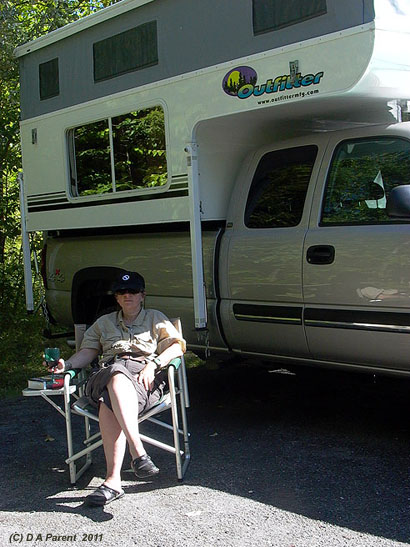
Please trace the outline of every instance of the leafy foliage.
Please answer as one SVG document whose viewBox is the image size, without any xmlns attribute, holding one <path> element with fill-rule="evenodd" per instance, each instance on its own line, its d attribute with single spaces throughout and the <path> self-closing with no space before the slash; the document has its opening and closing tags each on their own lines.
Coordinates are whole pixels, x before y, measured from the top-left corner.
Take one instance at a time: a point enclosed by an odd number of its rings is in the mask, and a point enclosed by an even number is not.
<svg viewBox="0 0 410 547">
<path fill-rule="evenodd" d="M 152 187 L 165 184 L 167 176 L 166 169 L 165 130 L 164 114 L 161 107 L 153 107 L 124 115 L 113 119 L 114 133 L 114 147 L 116 163 L 116 169 L 117 189 L 128 189 Z"/>
<path fill-rule="evenodd" d="M 31 41 L 60 27 L 117 2 L 114 0 L 2 0 L 0 4 L 0 324 L 1 340 L 0 345 L 2 357 L 0 367 L 3 389 L 0 396 L 5 395 L 9 382 L 15 387 L 20 387 L 21 379 L 25 373 L 24 367 L 36 367 L 31 362 L 40 362 L 43 343 L 40 334 L 41 317 L 27 317 L 25 310 L 24 285 L 20 233 L 19 193 L 18 173 L 21 169 L 21 157 L 19 131 L 19 78 L 18 63 L 13 54 L 14 49 L 21 44 Z M 35 290 L 37 301 L 41 298 L 41 286 L 36 277 Z M 42 239 L 38 236 L 33 241 L 34 247 L 39 247 Z"/>
<path fill-rule="evenodd" d="M 164 112 L 160 107 L 151 107 L 112 118 L 112 136 L 116 191 L 148 188 L 162 185 L 167 182 Z M 108 193 L 113 191 L 111 168 L 110 141 L 108 119 L 74 128 L 77 189 L 79 195 L 87 195 Z"/>
</svg>

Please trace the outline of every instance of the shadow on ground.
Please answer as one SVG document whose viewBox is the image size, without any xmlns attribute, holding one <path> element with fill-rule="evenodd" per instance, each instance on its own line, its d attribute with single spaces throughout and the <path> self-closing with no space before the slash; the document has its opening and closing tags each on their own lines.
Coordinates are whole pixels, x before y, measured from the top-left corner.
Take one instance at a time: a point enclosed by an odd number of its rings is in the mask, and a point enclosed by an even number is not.
<svg viewBox="0 0 410 547">
<path fill-rule="evenodd" d="M 368 376 L 322 371 L 303 371 L 294 375 L 231 365 L 220 370 L 196 369 L 188 371 L 192 406 L 189 412 L 192 458 L 185 480 L 187 485 L 198 485 L 244 497 L 294 513 L 372 535 L 404 542 L 410 541 L 409 501 L 409 380 L 382 378 L 375 382 Z M 66 465 L 64 421 L 61 416 L 42 400 L 21 398 L 0 402 L 1 465 L 2 471 L 0 506 L 3 512 L 40 511 L 72 511 L 66 507 L 59 509 L 53 496 L 68 489 L 69 479 Z M 152 485 L 147 483 L 137 488 L 146 490 L 176 486 L 172 456 L 152 448 L 151 454 L 162 471 L 159 481 Z M 93 475 L 104 476 L 103 452 L 99 448 L 92 467 L 78 483 L 78 489 L 84 488 Z M 112 518 L 108 512 L 90 513 L 90 519 L 97 521 Z M 80 422 L 74 440 L 79 441 Z M 73 487 L 73 500 L 79 494 Z"/>
</svg>

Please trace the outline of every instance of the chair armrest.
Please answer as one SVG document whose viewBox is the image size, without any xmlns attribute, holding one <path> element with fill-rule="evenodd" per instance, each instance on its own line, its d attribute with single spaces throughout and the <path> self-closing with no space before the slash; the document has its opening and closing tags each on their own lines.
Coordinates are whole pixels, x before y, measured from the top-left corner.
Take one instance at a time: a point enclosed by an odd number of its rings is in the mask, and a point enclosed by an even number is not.
<svg viewBox="0 0 410 547">
<path fill-rule="evenodd" d="M 64 373 L 64 374 L 70 376 L 71 379 L 75 378 L 80 373 L 82 369 L 72 369 L 65 372 Z"/>
<path fill-rule="evenodd" d="M 175 358 L 171 361 L 170 362 L 166 367 L 173 366 L 177 371 L 180 366 L 181 366 L 182 362 L 182 359 L 180 357 L 176 357 L 178 358 Z"/>
<path fill-rule="evenodd" d="M 71 386 L 76 386 L 76 388 L 82 388 L 86 382 L 88 376 L 85 368 L 79 368 L 75 369 L 72 369 L 64 373 L 64 389 L 67 390 Z"/>
</svg>

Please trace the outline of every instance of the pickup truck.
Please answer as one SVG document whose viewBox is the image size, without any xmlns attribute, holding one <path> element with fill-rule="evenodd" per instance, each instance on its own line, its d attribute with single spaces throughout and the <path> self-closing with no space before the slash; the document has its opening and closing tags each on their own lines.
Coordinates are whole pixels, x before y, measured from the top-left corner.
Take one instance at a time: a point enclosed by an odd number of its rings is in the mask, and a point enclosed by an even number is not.
<svg viewBox="0 0 410 547">
<path fill-rule="evenodd" d="M 202 243 L 210 348 L 213 353 L 232 352 L 265 360 L 271 359 L 382 372 L 409 373 L 410 297 L 410 217 L 401 200 L 401 219 L 388 215 L 389 196 L 394 188 L 400 192 L 410 180 L 410 122 L 311 135 L 262 148 L 247 157 L 240 168 L 225 223 L 204 222 Z M 97 235 L 91 230 L 81 233 L 81 249 L 76 232 L 48 233 L 45 247 L 47 300 L 51 315 L 59 324 L 88 323 L 112 304 L 109 288 L 115 268 L 136 270 L 145 275 L 147 284 L 146 306 L 160 309 L 171 316 L 180 316 L 189 346 L 195 351 L 204 351 L 205 341 L 199 342 L 193 319 L 193 289 L 189 225 L 179 224 L 153 225 L 127 230 L 109 229 Z M 392 216 L 400 209 L 396 203 L 389 212 Z"/>
<path fill-rule="evenodd" d="M 147 284 L 146 305 L 181 319 L 188 346 L 197 353 L 238 354 L 264 361 L 277 360 L 390 374 L 409 374 L 410 318 L 410 127 L 408 114 L 410 103 L 410 10 L 408 2 L 379 0 L 276 1 L 252 0 L 221 1 L 125 0 L 16 49 L 21 78 L 21 135 L 24 179 L 22 183 L 22 227 L 27 306 L 33 310 L 30 233 L 44 233 L 43 272 L 49 317 L 59 325 L 88 324 L 114 305 L 109 282 L 118 270 L 139 271 Z"/>
</svg>

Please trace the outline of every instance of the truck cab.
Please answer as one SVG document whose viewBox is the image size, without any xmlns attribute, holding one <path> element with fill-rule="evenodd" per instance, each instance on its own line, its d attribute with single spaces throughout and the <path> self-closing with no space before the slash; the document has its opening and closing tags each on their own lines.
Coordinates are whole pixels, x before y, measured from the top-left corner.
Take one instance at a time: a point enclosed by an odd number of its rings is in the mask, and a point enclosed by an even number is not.
<svg viewBox="0 0 410 547">
<path fill-rule="evenodd" d="M 349 363 L 350 367 L 375 367 L 385 369 L 409 368 L 406 334 L 409 330 L 408 309 L 410 302 L 409 218 L 389 216 L 387 207 L 388 197 L 393 189 L 407 184 L 410 179 L 410 122 L 315 134 L 261 150 L 250 159 L 246 183 L 241 180 L 236 198 L 233 202 L 222 244 L 220 271 L 226 274 L 221 283 L 221 313 L 228 343 L 236 352 L 254 354 L 274 354 L 286 359 L 313 360 L 317 363 Z"/>
</svg>

